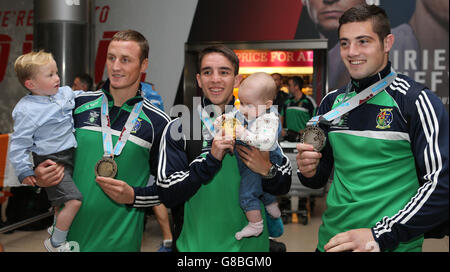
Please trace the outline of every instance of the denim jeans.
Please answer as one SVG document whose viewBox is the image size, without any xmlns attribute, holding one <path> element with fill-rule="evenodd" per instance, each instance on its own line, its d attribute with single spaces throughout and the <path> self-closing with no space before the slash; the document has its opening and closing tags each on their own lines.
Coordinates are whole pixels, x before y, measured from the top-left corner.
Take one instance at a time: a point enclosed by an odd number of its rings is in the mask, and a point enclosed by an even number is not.
<svg viewBox="0 0 450 272">
<path fill-rule="evenodd" d="M 244 212 L 260 209 L 260 201 L 262 201 L 264 205 L 268 205 L 276 201 L 276 197 L 268 193 L 263 192 L 261 180 L 262 176 L 254 172 L 245 165 L 240 158 L 237 152 L 235 151 L 241 176 L 240 191 L 240 205 Z M 283 158 L 280 147 L 278 145 L 275 150 L 269 152 L 270 160 L 273 164 L 281 164 Z M 249 146 L 244 143 L 238 140 L 236 144 L 247 146 Z"/>
</svg>

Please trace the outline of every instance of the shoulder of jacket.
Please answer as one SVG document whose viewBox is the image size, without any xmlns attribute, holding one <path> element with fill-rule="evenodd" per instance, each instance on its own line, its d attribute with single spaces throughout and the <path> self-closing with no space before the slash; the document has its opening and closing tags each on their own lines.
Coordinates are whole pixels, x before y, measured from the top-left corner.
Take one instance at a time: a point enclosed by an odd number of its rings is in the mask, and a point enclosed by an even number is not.
<svg viewBox="0 0 450 272">
<path fill-rule="evenodd" d="M 154 119 L 166 124 L 170 122 L 171 120 L 171 118 L 163 111 L 151 103 L 147 98 L 143 98 L 143 110 L 150 119 Z"/>
</svg>

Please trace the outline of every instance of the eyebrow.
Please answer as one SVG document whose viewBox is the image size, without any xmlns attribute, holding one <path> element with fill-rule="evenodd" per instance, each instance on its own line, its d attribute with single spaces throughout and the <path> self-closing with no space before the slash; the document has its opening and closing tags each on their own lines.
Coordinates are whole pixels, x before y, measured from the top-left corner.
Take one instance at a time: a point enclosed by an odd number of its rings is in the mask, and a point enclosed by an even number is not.
<svg viewBox="0 0 450 272">
<path fill-rule="evenodd" d="M 358 40 L 366 38 L 369 39 L 373 40 L 375 39 L 371 36 L 367 35 L 360 35 L 362 36 L 358 36 L 354 39 Z M 339 41 L 345 41 L 350 40 L 349 38 L 340 38 Z"/>
<path fill-rule="evenodd" d="M 117 55 L 113 53 L 107 53 L 107 56 L 113 56 L 119 58 L 127 57 L 130 58 L 132 57 L 129 55 Z"/>
<path fill-rule="evenodd" d="M 224 67 L 219 67 L 219 70 L 227 70 L 231 71 L 233 70 L 229 67 L 223 66 Z M 210 66 L 205 66 L 207 67 L 203 67 L 202 66 L 201 71 L 212 69 L 214 69 Z"/>
</svg>

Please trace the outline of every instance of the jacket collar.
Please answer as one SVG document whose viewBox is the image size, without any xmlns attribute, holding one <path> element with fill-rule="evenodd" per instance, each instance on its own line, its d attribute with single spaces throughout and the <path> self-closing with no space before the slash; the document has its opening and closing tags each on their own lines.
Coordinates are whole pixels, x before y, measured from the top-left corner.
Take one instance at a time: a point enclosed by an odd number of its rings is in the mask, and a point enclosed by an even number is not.
<svg viewBox="0 0 450 272">
<path fill-rule="evenodd" d="M 352 78 L 351 79 L 352 89 L 356 91 L 358 93 L 376 82 L 385 77 L 391 72 L 391 63 L 388 61 L 387 65 L 378 73 L 372 76 L 357 80 Z"/>
<path fill-rule="evenodd" d="M 124 103 L 130 106 L 132 106 L 137 103 L 143 100 L 142 93 L 142 88 L 141 84 L 139 84 L 139 88 L 136 92 L 136 95 L 132 98 L 129 99 Z M 102 88 L 103 94 L 104 92 L 108 99 L 108 101 L 114 101 L 113 97 L 110 92 L 110 81 L 108 78 L 103 85 Z"/>
<path fill-rule="evenodd" d="M 203 108 L 209 105 L 212 105 L 213 104 L 207 97 L 203 96 L 201 102 L 201 104 Z M 235 106 L 234 105 L 235 101 L 235 97 L 233 96 L 231 100 L 227 105 Z"/>
</svg>

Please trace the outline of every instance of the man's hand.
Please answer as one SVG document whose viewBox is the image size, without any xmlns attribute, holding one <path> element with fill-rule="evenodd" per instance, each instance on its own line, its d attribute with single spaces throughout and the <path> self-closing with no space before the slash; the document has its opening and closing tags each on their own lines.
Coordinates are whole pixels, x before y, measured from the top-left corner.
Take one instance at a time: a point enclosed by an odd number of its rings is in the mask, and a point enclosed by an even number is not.
<svg viewBox="0 0 450 272">
<path fill-rule="evenodd" d="M 225 133 L 224 129 L 221 129 L 216 135 L 213 140 L 212 146 L 210 151 L 212 156 L 218 160 L 221 161 L 227 152 L 231 152 L 232 153 L 234 149 L 234 144 L 235 142 L 233 138 L 225 135 Z"/>
<path fill-rule="evenodd" d="M 329 241 L 323 248 L 328 252 L 341 252 L 345 251 L 362 252 L 381 252 L 378 243 L 374 239 L 371 229 L 365 228 L 357 229 L 337 234 L 332 238 Z"/>
<path fill-rule="evenodd" d="M 35 168 L 34 173 L 35 171 L 36 182 L 35 184 L 40 187 L 49 187 L 57 185 L 63 179 L 64 175 L 64 166 L 60 164 L 58 164 L 53 161 L 49 159 L 47 159 L 47 160 L 41 163 Z"/>
<path fill-rule="evenodd" d="M 256 148 L 251 146 L 247 147 L 241 145 L 237 145 L 237 151 L 243 163 L 254 172 L 264 176 L 268 175 L 270 169 L 272 165 L 271 161 L 270 163 L 269 152 L 267 151 L 261 151 Z"/>
<path fill-rule="evenodd" d="M 134 191 L 132 187 L 123 181 L 111 178 L 104 177 L 96 177 L 96 181 L 104 192 L 114 201 L 120 204 L 133 204 L 134 200 Z"/>
<path fill-rule="evenodd" d="M 297 165 L 300 172 L 304 176 L 308 178 L 313 177 L 316 173 L 317 167 L 322 156 L 322 154 L 318 152 L 314 151 L 314 147 L 312 145 L 299 143 L 296 147 L 298 151 L 298 153 L 296 157 Z"/>
</svg>

